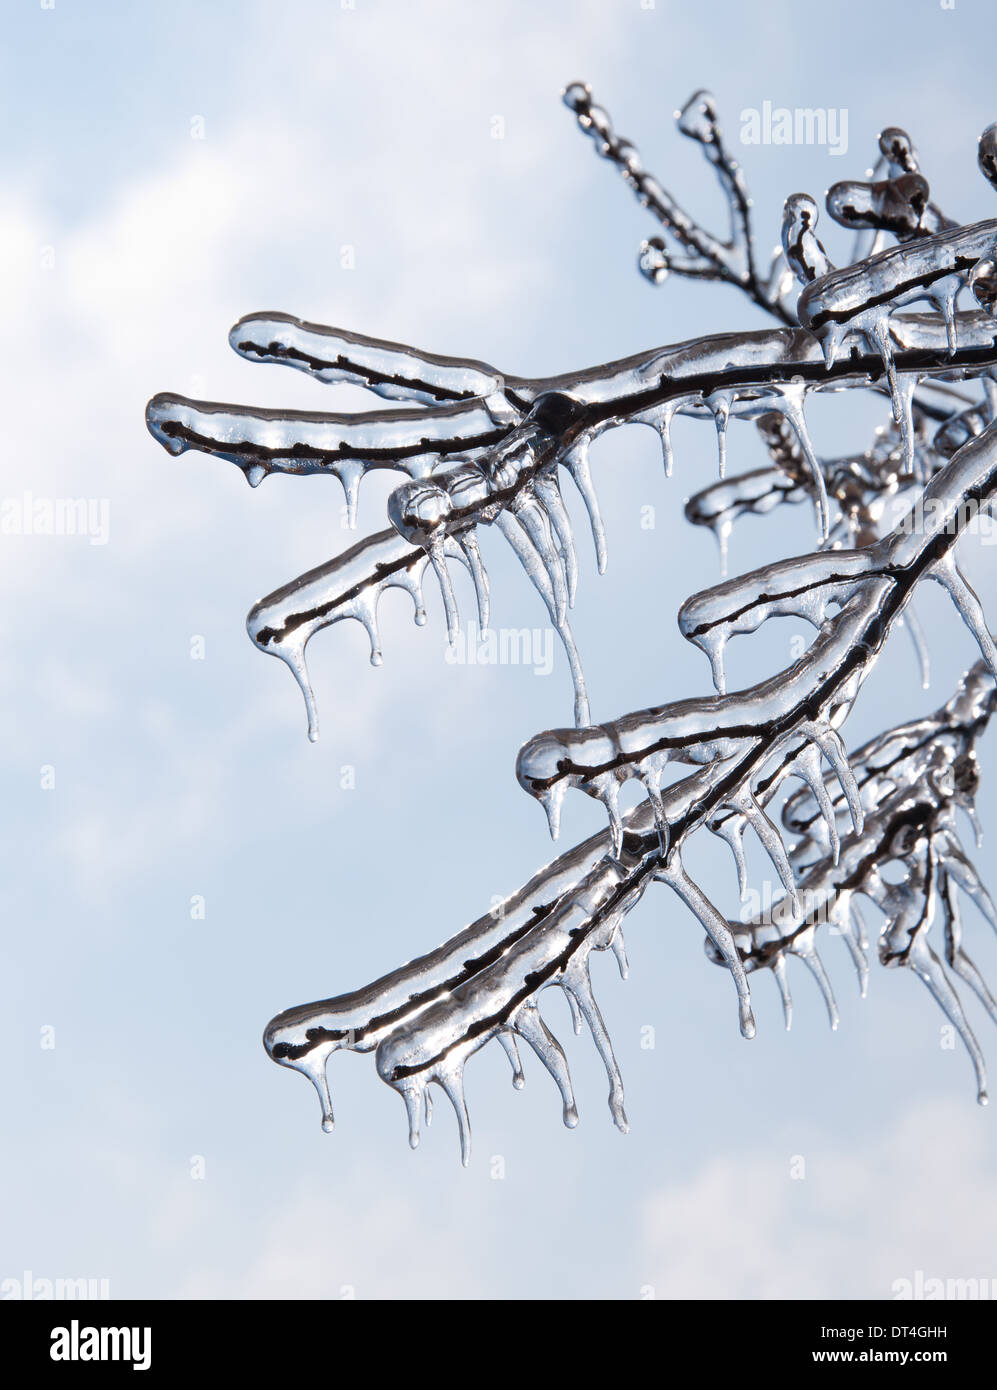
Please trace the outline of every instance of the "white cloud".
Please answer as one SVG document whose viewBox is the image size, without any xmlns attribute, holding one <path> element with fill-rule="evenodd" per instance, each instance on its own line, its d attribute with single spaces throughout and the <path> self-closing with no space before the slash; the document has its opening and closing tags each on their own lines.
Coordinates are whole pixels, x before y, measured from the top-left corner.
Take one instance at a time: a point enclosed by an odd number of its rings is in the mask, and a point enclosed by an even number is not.
<svg viewBox="0 0 997 1390">
<path fill-rule="evenodd" d="M 863 1135 L 850 1145 L 839 1135 L 815 1132 L 798 1152 L 774 1139 L 765 1150 L 740 1151 L 732 1134 L 731 1153 L 715 1157 L 694 1180 L 650 1195 L 644 1206 L 641 1284 L 652 1286 L 657 1298 L 890 1298 L 896 1280 L 913 1279 L 919 1269 L 929 1278 L 997 1278 L 997 1209 L 993 1202 L 992 1148 L 985 1114 L 974 1115 L 955 1102 L 935 1101 L 912 1107 L 896 1126 L 872 1139 Z M 803 1159 L 805 1176 L 793 1178 Z"/>
<path fill-rule="evenodd" d="M 303 1182 L 270 1210 L 258 1236 L 259 1243 L 244 1269 L 203 1268 L 184 1279 L 174 1296 L 185 1298 L 305 1299 L 370 1298 L 485 1298 L 491 1291 L 490 1270 L 482 1266 L 476 1252 L 480 1250 L 482 1205 L 461 1192 L 460 1200 L 418 1201 L 378 1180 L 377 1172 L 351 1175 L 348 1193 L 331 1194 L 326 1188 Z"/>
</svg>

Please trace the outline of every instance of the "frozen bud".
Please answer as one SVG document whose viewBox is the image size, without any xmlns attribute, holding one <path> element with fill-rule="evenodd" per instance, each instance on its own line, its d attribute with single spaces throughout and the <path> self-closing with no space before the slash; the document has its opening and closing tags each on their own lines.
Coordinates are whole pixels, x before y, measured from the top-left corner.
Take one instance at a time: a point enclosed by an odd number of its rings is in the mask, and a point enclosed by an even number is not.
<svg viewBox="0 0 997 1390">
<path fill-rule="evenodd" d="M 907 132 L 897 127 L 888 127 L 880 133 L 878 141 L 880 152 L 889 164 L 891 174 L 895 176 L 904 173 L 919 173 L 919 161 L 911 139 Z"/>
<path fill-rule="evenodd" d="M 546 392 L 537 397 L 529 417 L 544 433 L 553 437 L 559 437 L 565 434 L 573 424 L 577 422 L 584 412 L 583 404 L 575 398 L 563 392 Z"/>
<path fill-rule="evenodd" d="M 711 94 L 705 91 L 696 91 L 678 114 L 678 127 L 683 134 L 704 144 L 712 143 L 715 137 L 717 117 L 715 101 Z"/>
<path fill-rule="evenodd" d="M 989 126 L 981 135 L 978 148 L 978 162 L 981 171 L 992 187 L 997 188 L 997 122 Z"/>
<path fill-rule="evenodd" d="M 784 254 L 787 262 L 801 284 L 808 284 L 830 271 L 830 262 L 814 230 L 819 217 L 817 203 L 809 194 L 797 193 L 787 198 L 784 209 L 781 233 Z"/>
<path fill-rule="evenodd" d="M 577 113 L 588 106 L 591 98 L 591 88 L 587 83 L 579 82 L 574 82 L 567 85 L 562 94 L 562 99 L 566 105 Z"/>
<path fill-rule="evenodd" d="M 968 287 L 979 305 L 993 315 L 997 306 L 997 264 L 993 258 L 983 258 L 973 267 L 968 279 Z"/>
<path fill-rule="evenodd" d="M 656 237 L 642 242 L 638 259 L 638 266 L 641 273 L 653 284 L 660 285 L 667 279 L 670 269 L 663 239 Z"/>
<path fill-rule="evenodd" d="M 447 492 L 436 483 L 429 481 L 417 481 L 398 487 L 389 497 L 387 507 L 389 519 L 394 527 L 402 536 L 413 544 L 424 545 L 440 530 L 452 512 L 452 502 Z"/>
</svg>

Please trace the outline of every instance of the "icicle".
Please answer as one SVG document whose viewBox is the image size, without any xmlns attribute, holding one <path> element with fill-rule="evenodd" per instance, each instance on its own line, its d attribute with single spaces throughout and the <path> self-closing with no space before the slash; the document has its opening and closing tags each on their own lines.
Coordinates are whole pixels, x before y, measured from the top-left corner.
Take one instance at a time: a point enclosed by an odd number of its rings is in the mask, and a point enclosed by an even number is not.
<svg viewBox="0 0 997 1390">
<path fill-rule="evenodd" d="M 522 526 L 533 545 L 546 572 L 553 596 L 554 607 L 552 617 L 556 625 L 563 625 L 566 618 L 568 602 L 568 591 L 560 555 L 554 545 L 546 511 L 527 492 L 512 509 L 516 518 Z"/>
<path fill-rule="evenodd" d="M 464 1091 L 463 1076 L 463 1061 L 441 1063 L 435 1072 L 434 1076 L 452 1104 L 457 1120 L 460 1144 L 461 1162 L 464 1167 L 469 1167 L 471 1147 L 471 1132 Z"/>
<path fill-rule="evenodd" d="M 305 1057 L 293 1063 L 295 1069 L 301 1071 L 313 1085 L 320 1100 L 321 1112 L 321 1127 L 324 1132 L 331 1133 L 334 1129 L 334 1117 L 328 1085 L 326 1069 L 332 1046 L 317 1047 Z"/>
<path fill-rule="evenodd" d="M 609 946 L 616 960 L 621 979 L 626 980 L 629 975 L 629 965 L 621 922 L 617 922 L 610 937 Z"/>
<path fill-rule="evenodd" d="M 794 913 L 798 913 L 800 909 L 797 885 L 781 835 L 773 823 L 757 803 L 749 790 L 746 788 L 729 800 L 729 804 L 748 821 L 775 867 L 791 901 Z"/>
<path fill-rule="evenodd" d="M 573 607 L 577 590 L 578 568 L 571 521 L 564 504 L 556 476 L 550 477 L 539 475 L 534 481 L 534 490 L 545 508 L 558 540 L 567 588 L 568 607 Z"/>
<path fill-rule="evenodd" d="M 772 958 L 770 966 L 777 983 L 783 1008 L 785 1027 L 787 1032 L 791 1030 L 793 1007 L 793 1003 L 787 977 L 785 957 L 783 952 L 779 951 Z"/>
<path fill-rule="evenodd" d="M 661 840 L 661 853 L 666 856 L 668 850 L 669 830 L 666 814 L 661 796 L 660 788 L 663 766 L 657 759 L 652 759 L 650 763 L 641 769 L 640 779 L 650 801 Z"/>
<path fill-rule="evenodd" d="M 746 858 L 743 839 L 746 826 L 746 819 L 743 815 L 732 813 L 710 825 L 710 830 L 724 840 L 730 847 L 735 861 L 740 899 L 742 903 L 747 899 L 748 884 Z"/>
<path fill-rule="evenodd" d="M 563 781 L 557 781 L 542 792 L 538 797 L 547 817 L 549 832 L 552 840 L 557 840 L 559 836 L 561 811 L 565 794 L 567 790 L 567 784 Z"/>
<path fill-rule="evenodd" d="M 738 997 L 740 1030 L 743 1037 L 749 1039 L 755 1036 L 755 1022 L 751 1007 L 750 991 L 744 966 L 728 923 L 694 881 L 690 879 L 683 868 L 678 853 L 673 851 L 666 864 L 656 871 L 653 877 L 673 888 L 698 919 L 721 955 L 734 980 Z"/>
<path fill-rule="evenodd" d="M 572 478 L 584 502 L 589 516 L 596 553 L 598 574 L 605 573 L 607 562 L 606 537 L 597 496 L 592 482 L 588 452 L 588 440 L 582 439 L 562 461 Z"/>
<path fill-rule="evenodd" d="M 955 973 L 969 985 L 980 1000 L 992 1020 L 997 1024 L 997 1003 L 975 965 L 961 947 L 961 921 L 955 884 L 946 873 L 943 884 L 943 894 L 946 909 L 945 924 L 945 939 L 946 959 Z"/>
<path fill-rule="evenodd" d="M 919 665 L 920 670 L 921 688 L 926 691 L 930 688 L 930 656 L 923 629 L 913 610 L 913 606 L 909 603 L 900 621 L 906 628 L 910 636 Z"/>
<path fill-rule="evenodd" d="M 825 370 L 830 372 L 836 364 L 839 351 L 849 333 L 847 325 L 830 322 L 822 332 L 819 340 L 825 364 Z"/>
<path fill-rule="evenodd" d="M 608 815 L 614 857 L 618 857 L 622 854 L 623 844 L 623 827 L 619 807 L 619 798 L 620 784 L 612 774 L 606 774 L 592 783 L 595 794 L 605 807 Z"/>
<path fill-rule="evenodd" d="M 904 962 L 920 978 L 959 1034 L 972 1060 L 976 1075 L 979 1105 L 986 1105 L 988 1101 L 985 1063 L 975 1036 L 964 1013 L 958 996 L 946 976 L 940 961 L 931 949 L 923 933 L 918 933 L 913 940 Z"/>
<path fill-rule="evenodd" d="M 527 1000 L 518 1008 L 511 1022 L 511 1026 L 533 1049 L 556 1083 L 561 1095 L 563 1107 L 563 1122 L 566 1128 L 574 1128 L 578 1122 L 578 1114 L 566 1057 L 558 1041 L 550 1032 L 532 1001 Z"/>
<path fill-rule="evenodd" d="M 427 613 L 424 602 L 424 598 L 422 590 L 421 582 L 417 582 L 414 586 L 412 591 L 414 603 L 414 619 L 415 625 L 421 627 L 426 625 L 427 621 Z"/>
<path fill-rule="evenodd" d="M 946 278 L 940 284 L 936 293 L 931 296 L 932 300 L 944 318 L 949 356 L 954 356 L 958 349 L 956 315 L 955 311 L 959 285 L 951 278 Z"/>
<path fill-rule="evenodd" d="M 305 654 L 305 642 L 298 645 L 275 648 L 274 653 L 282 658 L 290 669 L 303 696 L 306 708 L 308 737 L 311 742 L 316 742 L 319 737 L 319 725 L 316 699 L 310 681 Z"/>
<path fill-rule="evenodd" d="M 412 1082 L 398 1087 L 405 1103 L 408 1125 L 408 1134 L 409 1146 L 413 1151 L 418 1148 L 420 1140 L 420 1126 L 424 1103 L 426 1104 L 427 1118 L 430 1112 L 428 1104 L 428 1087 L 423 1083 Z"/>
<path fill-rule="evenodd" d="M 525 1084 L 525 1079 L 516 1042 L 515 1034 L 510 1030 L 503 1029 L 498 1032 L 497 1037 L 499 1042 L 506 1054 L 512 1067 L 512 1084 L 515 1089 L 522 1090 Z"/>
<path fill-rule="evenodd" d="M 793 769 L 810 789 L 816 801 L 828 833 L 828 840 L 834 865 L 838 863 L 840 852 L 840 843 L 833 804 L 824 781 L 820 750 L 813 744 L 807 744 L 794 758 Z"/>
<path fill-rule="evenodd" d="M 448 640 L 450 647 L 454 647 L 459 626 L 456 599 L 447 567 L 443 539 L 438 537 L 431 542 L 427 549 L 430 561 L 438 579 L 445 610 Z"/>
<path fill-rule="evenodd" d="M 487 631 L 490 617 L 490 596 L 488 576 L 482 561 L 476 537 L 473 530 L 469 529 L 457 537 L 457 542 L 465 555 L 474 585 L 477 603 L 479 627 L 482 632 Z"/>
<path fill-rule="evenodd" d="M 850 908 L 857 930 L 859 946 L 864 955 L 869 949 L 869 938 L 864 919 L 857 902 L 853 896 L 850 900 Z"/>
<path fill-rule="evenodd" d="M 383 659 L 377 623 L 376 595 L 363 597 L 357 601 L 355 615 L 362 624 L 367 632 L 370 642 L 370 664 L 375 667 L 380 667 L 383 663 Z"/>
<path fill-rule="evenodd" d="M 584 675 L 579 654 L 569 625 L 565 621 L 557 630 L 568 659 L 574 690 L 574 718 L 576 726 L 583 727 L 590 723 L 591 716 Z"/>
<path fill-rule="evenodd" d="M 609 1106 L 615 1126 L 623 1133 L 628 1133 L 629 1127 L 624 1108 L 624 1093 L 623 1082 L 608 1033 L 592 991 L 588 968 L 587 958 L 583 957 L 573 962 L 565 972 L 563 987 L 575 1000 L 584 1017 L 605 1066 L 610 1083 Z"/>
<path fill-rule="evenodd" d="M 982 655 L 997 678 L 997 648 L 990 633 L 979 597 L 959 570 L 950 552 L 930 570 L 930 576 L 947 590 L 962 618 L 979 645 Z"/>
<path fill-rule="evenodd" d="M 966 858 L 952 836 L 945 836 L 945 852 L 943 856 L 943 862 L 946 872 L 955 882 L 974 902 L 991 927 L 997 932 L 997 910 L 989 893 L 972 864 Z"/>
<path fill-rule="evenodd" d="M 801 385 L 783 389 L 773 407 L 783 414 L 795 433 L 814 485 L 819 528 L 822 539 L 827 539 L 830 527 L 830 510 L 823 470 L 812 446 L 803 408 L 803 397 L 805 388 Z"/>
<path fill-rule="evenodd" d="M 710 631 L 697 636 L 697 642 L 709 660 L 714 687 L 718 694 L 722 695 L 726 693 L 726 682 L 724 658 L 727 638 L 726 628 L 719 625 Z"/>
<path fill-rule="evenodd" d="M 983 849 L 983 829 L 975 808 L 972 803 L 967 801 L 960 806 L 968 820 L 973 831 L 977 850 Z"/>
<path fill-rule="evenodd" d="M 954 803 L 965 815 L 973 832 L 977 851 L 983 848 L 983 830 L 974 803 L 975 787 L 962 788 L 957 783 L 953 789 L 953 797 Z M 958 839 L 953 826 L 950 831 L 951 839 L 957 843 Z M 975 755 L 970 755 L 969 765 L 975 770 Z"/>
<path fill-rule="evenodd" d="M 845 796 L 856 833 L 862 834 L 864 814 L 857 782 L 849 764 L 846 752 L 839 735 L 830 725 L 808 723 L 801 726 L 800 732 L 815 743 L 836 774 Z"/>
<path fill-rule="evenodd" d="M 726 435 L 732 401 L 732 394 L 727 392 L 715 392 L 706 397 L 706 403 L 714 418 L 717 433 L 719 478 L 724 479 L 726 474 Z"/>
<path fill-rule="evenodd" d="M 839 1025 L 839 1015 L 835 998 L 828 978 L 814 941 L 814 928 L 811 926 L 794 937 L 787 947 L 789 952 L 804 961 L 813 975 L 821 991 L 827 1009 L 829 1022 L 832 1031 L 836 1031 Z"/>
<path fill-rule="evenodd" d="M 562 993 L 567 1001 L 571 1022 L 572 1030 L 575 1036 L 580 1036 L 582 1032 L 584 1021 L 580 1010 L 576 1000 L 570 991 L 564 990 Z"/>
<path fill-rule="evenodd" d="M 864 942 L 864 934 L 857 920 L 857 915 L 851 903 L 847 907 L 834 921 L 839 934 L 845 942 L 856 970 L 861 998 L 866 998 L 869 976 L 869 963 Z"/>
<path fill-rule="evenodd" d="M 915 476 L 920 483 L 927 482 L 927 475 L 923 463 L 919 467 L 913 418 L 913 397 L 919 382 L 919 376 L 915 373 L 894 374 L 890 384 L 893 395 L 893 410 L 894 418 L 900 427 L 903 450 L 903 469 Z"/>
<path fill-rule="evenodd" d="M 510 512 L 503 511 L 497 517 L 495 523 L 509 544 L 528 577 L 542 598 L 552 622 L 557 627 L 557 611 L 548 573 L 531 539 L 518 518 Z"/>
<path fill-rule="evenodd" d="M 349 461 L 340 465 L 339 475 L 346 499 L 348 525 L 350 529 L 356 529 L 358 508 L 359 490 L 360 484 L 366 470 L 364 465 L 357 461 Z"/>
<path fill-rule="evenodd" d="M 502 511 L 496 518 L 495 523 L 512 548 L 529 578 L 543 599 L 562 644 L 568 660 L 574 691 L 575 723 L 581 727 L 590 723 L 589 705 L 583 670 L 570 625 L 566 617 L 561 623 L 557 621 L 553 594 L 547 574 L 528 536 L 514 516 Z"/>
<path fill-rule="evenodd" d="M 670 479 L 673 473 L 674 460 L 671 436 L 671 423 L 679 407 L 679 402 L 670 402 L 656 413 L 652 421 L 660 439 L 665 476 Z"/>
</svg>

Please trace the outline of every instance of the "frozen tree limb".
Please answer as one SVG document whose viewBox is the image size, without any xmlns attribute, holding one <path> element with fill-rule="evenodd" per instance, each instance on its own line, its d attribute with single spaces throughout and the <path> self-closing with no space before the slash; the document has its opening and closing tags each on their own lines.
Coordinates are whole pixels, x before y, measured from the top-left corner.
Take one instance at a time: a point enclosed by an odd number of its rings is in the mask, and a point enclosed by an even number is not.
<svg viewBox="0 0 997 1390">
<path fill-rule="evenodd" d="M 405 588 L 424 623 L 423 579 L 430 568 L 439 584 L 451 642 L 460 622 L 450 562 L 468 568 L 481 624 L 487 627 L 491 589 L 478 544 L 478 528 L 494 526 L 512 546 L 561 637 L 573 679 L 575 726 L 543 731 L 521 748 L 516 772 L 557 833 L 564 795 L 573 786 L 604 803 L 610 827 L 541 870 L 515 895 L 442 946 L 357 992 L 286 1010 L 268 1024 L 264 1043 L 273 1060 L 306 1074 L 321 1096 L 323 1127 L 333 1127 L 325 1064 L 334 1050 L 374 1051 L 377 1073 L 404 1097 L 413 1145 L 430 1113 L 429 1085 L 438 1084 L 454 1104 L 465 1163 L 471 1142 L 462 1077 L 467 1059 L 494 1038 L 507 1050 L 517 1088 L 524 1081 L 516 1040 L 528 1042 L 556 1082 L 566 1125 L 578 1121 L 565 1054 L 538 1012 L 543 989 L 560 987 L 579 1027 L 587 1025 L 607 1071 L 611 1117 L 626 1130 L 622 1078 L 588 976 L 592 950 L 613 950 L 625 974 L 621 923 L 652 882 L 668 885 L 706 934 L 709 955 L 732 975 L 742 1035 L 755 1034 L 749 976 L 771 968 L 790 1021 L 789 957 L 807 964 L 836 1026 L 837 1008 L 818 948 L 822 927 L 842 936 L 865 988 L 869 958 L 855 898 L 865 895 L 885 917 L 877 944 L 880 964 L 910 969 L 928 988 L 966 1044 L 985 1100 L 984 1061 L 955 989 L 965 982 L 996 1019 L 994 996 L 962 946 L 959 891 L 995 922 L 993 903 L 957 838 L 955 810 L 975 816 L 976 745 L 994 709 L 997 652 L 980 600 L 956 565 L 955 547 L 997 501 L 997 219 L 962 227 L 937 209 L 910 138 L 896 126 L 883 131 L 874 176 L 835 184 L 824 203 L 830 219 L 859 237 L 850 264 L 835 267 L 819 236 L 816 200 L 793 193 L 782 208 L 781 249 L 769 276 L 757 270 L 746 182 L 724 143 L 712 98 L 699 91 L 678 114 L 680 131 L 701 146 L 729 203 L 727 237 L 706 232 L 650 174 L 582 83 L 563 93 L 578 122 L 670 237 L 644 243 L 640 268 L 657 284 L 671 272 L 734 284 L 779 321 L 780 327 L 705 336 L 545 379 L 516 377 L 473 359 L 447 357 L 270 312 L 240 319 L 229 342 L 246 360 L 292 366 L 321 383 L 362 386 L 395 406 L 366 413 L 276 411 L 157 395 L 146 408 L 149 431 L 174 456 L 191 449 L 233 462 L 254 486 L 271 472 L 338 477 L 354 525 L 361 479 L 374 468 L 400 472 L 384 529 L 259 601 L 247 619 L 254 644 L 288 663 L 304 694 L 312 738 L 318 722 L 304 651 L 314 633 L 347 617 L 362 622 L 380 665 L 377 603 L 387 587 Z M 678 415 L 709 422 L 716 435 L 720 480 L 701 487 L 685 506 L 689 520 L 714 530 L 723 550 L 736 520 L 807 500 L 818 515 L 818 549 L 693 594 L 679 609 L 679 629 L 708 656 L 717 693 L 669 701 L 594 724 L 569 620 L 580 572 L 561 484 L 570 475 L 588 510 L 600 572 L 607 546 L 587 453 L 593 439 L 630 422 L 654 428 L 672 472 L 671 422 Z M 839 731 L 896 626 L 909 627 L 926 683 L 928 658 L 910 601 L 924 579 L 947 591 L 984 657 L 944 708 L 847 754 Z M 750 830 L 766 851 L 786 892 L 774 909 L 744 922 L 728 919 L 682 863 L 685 844 L 702 829 L 731 847 L 742 897 L 748 886 L 745 838 Z M 888 392 L 892 414 L 866 451 L 830 460 L 813 444 L 805 411 L 814 393 Z M 791 665 L 744 690 L 728 692 L 724 656 L 729 641 L 786 615 L 811 623 L 817 635 Z M 770 455 L 766 468 L 726 476 L 730 421 L 754 421 Z M 997 187 L 997 126 L 980 137 L 978 167 Z M 618 794 L 632 779 L 647 799 L 623 815 Z M 803 784 L 781 809 L 775 805 L 790 777 Z M 903 866 L 899 883 L 882 874 L 889 863 Z"/>
</svg>

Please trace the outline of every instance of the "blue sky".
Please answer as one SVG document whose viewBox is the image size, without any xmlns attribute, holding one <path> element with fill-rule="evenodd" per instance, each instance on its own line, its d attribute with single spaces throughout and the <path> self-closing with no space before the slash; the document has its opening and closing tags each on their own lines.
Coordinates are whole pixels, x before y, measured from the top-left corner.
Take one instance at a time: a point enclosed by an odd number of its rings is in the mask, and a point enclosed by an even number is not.
<svg viewBox="0 0 997 1390">
<path fill-rule="evenodd" d="M 286 671 L 250 646 L 243 619 L 256 598 L 349 545 L 335 482 L 275 477 L 253 492 L 231 466 L 190 453 L 170 459 L 144 431 L 143 404 L 157 390 L 259 405 L 370 407 L 365 395 L 236 359 L 226 332 L 243 313 L 272 308 L 532 374 L 570 369 L 701 333 L 762 325 L 761 313 L 724 287 L 646 284 L 634 261 L 650 223 L 559 104 L 564 83 L 585 78 L 666 185 L 709 224 L 723 216 L 711 173 L 671 118 L 695 87 L 711 88 L 732 139 L 747 106 L 847 108 L 849 152 L 756 145 L 743 151 L 761 245 L 776 242 L 783 198 L 866 170 L 884 124 L 912 131 L 937 202 L 966 221 L 992 214 L 992 193 L 975 169 L 975 141 L 993 113 L 983 3 L 835 3 L 823 19 L 803 5 L 685 7 L 669 3 L 284 3 L 136 6 L 7 0 L 1 89 L 6 106 L 0 210 L 5 418 L 2 496 L 107 500 L 108 539 L 4 535 L 0 555 L 6 604 L 0 840 L 6 924 L 0 958 L 0 1017 L 5 1038 L 0 1277 L 109 1278 L 114 1296 L 414 1297 L 883 1296 L 904 1276 L 997 1277 L 994 1117 L 976 1107 L 968 1060 L 940 1046 L 941 1017 L 913 979 L 877 970 L 861 1003 L 840 942 L 826 951 L 844 1017 L 832 1037 L 816 990 L 801 976 L 793 1034 L 784 1034 L 774 984 L 758 981 L 758 1038 L 740 1040 L 729 982 L 704 959 L 699 928 L 663 888 L 629 918 L 630 981 L 600 959 L 594 977 L 626 1080 L 631 1134 L 611 1128 L 601 1065 L 588 1040 L 572 1038 L 562 1000 L 544 1004 L 572 1059 L 582 1124 L 564 1132 L 552 1086 L 535 1064 L 516 1095 L 499 1049 L 487 1048 L 467 1068 L 475 1156 L 464 1173 L 445 1109 L 415 1155 L 407 1150 L 403 1109 L 364 1056 L 333 1059 L 337 1132 L 323 1136 L 310 1088 L 265 1059 L 259 1033 L 278 1008 L 356 987 L 449 936 L 551 856 L 542 815 L 514 783 L 514 753 L 530 734 L 571 717 L 567 672 L 447 664 L 438 595 L 420 631 L 402 595 L 383 608 L 384 667 L 370 669 L 361 630 L 322 633 L 310 650 L 323 739 L 309 746 L 299 697 Z M 582 579 L 575 623 L 597 719 L 708 688 L 707 665 L 675 629 L 681 599 L 717 577 L 713 543 L 681 520 L 681 501 L 715 475 L 712 431 L 685 420 L 675 425 L 676 476 L 667 483 L 649 430 L 614 431 L 592 455 L 610 539 L 610 571 L 600 580 L 581 524 Z M 975 652 L 940 594 L 920 604 L 935 660 L 933 691 L 923 694 L 901 632 L 846 727 L 850 744 L 945 699 Z M 730 563 L 741 570 L 806 548 L 812 532 L 802 510 L 739 528 Z M 863 447 L 882 408 L 833 396 L 815 404 L 810 428 L 822 453 Z M 485 537 L 499 626 L 544 626 L 532 592 L 497 538 Z M 783 631 L 731 655 L 745 681 L 785 654 Z M 702 844 L 689 859 L 734 903 L 727 852 Z M 600 809 L 576 797 L 563 814 L 566 845 L 597 828 Z M 389 483 L 374 477 L 361 494 L 360 527 L 379 530 Z M 967 541 L 966 568 L 997 611 L 988 550 Z M 732 469 L 759 462 L 752 430 L 735 423 L 728 444 Z M 997 784 L 984 743 L 982 822 L 997 825 Z M 985 924 L 968 912 L 970 951 L 995 969 Z"/>
</svg>

